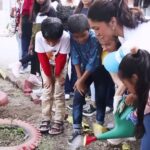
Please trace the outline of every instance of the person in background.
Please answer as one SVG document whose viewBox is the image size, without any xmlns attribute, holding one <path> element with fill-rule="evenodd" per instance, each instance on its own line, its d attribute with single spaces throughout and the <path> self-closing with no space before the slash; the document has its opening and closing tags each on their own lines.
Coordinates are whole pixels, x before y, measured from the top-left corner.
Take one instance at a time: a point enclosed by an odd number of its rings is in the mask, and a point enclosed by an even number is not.
<svg viewBox="0 0 150 150">
<path fill-rule="evenodd" d="M 79 14 L 77 13 L 85 14 L 87 17 L 88 11 L 89 9 L 94 0 L 80 0 L 80 1 L 74 12 L 74 14 Z"/>
<path fill-rule="evenodd" d="M 40 85 L 41 87 L 41 80 L 40 82 L 37 76 L 40 76 L 41 72 L 40 71 L 40 67 L 38 59 L 37 54 L 35 51 L 35 36 L 38 31 L 40 31 L 41 27 L 41 23 L 45 18 L 50 17 L 56 17 L 56 13 L 54 9 L 50 4 L 51 4 L 50 0 L 34 0 L 33 8 L 30 19 L 31 19 L 32 23 L 33 23 L 32 28 L 32 34 L 30 43 L 29 47 L 28 54 L 17 62 L 15 63 L 12 69 L 13 74 L 17 77 L 19 77 L 19 71 L 23 65 L 29 62 L 31 62 L 31 70 L 30 75 L 28 79 L 28 81 L 29 81 L 37 85 Z"/>
<path fill-rule="evenodd" d="M 20 20 L 21 26 L 21 40 L 22 54 L 22 58 L 23 58 L 28 54 L 28 50 L 31 38 L 32 32 L 32 23 L 30 19 L 31 11 L 32 13 L 33 4 L 34 0 L 24 0 L 23 7 L 22 6 L 22 11 Z M 24 64 L 23 63 L 22 70 L 19 72 L 22 73 L 23 73 L 27 71 L 28 63 Z"/>
<path fill-rule="evenodd" d="M 16 37 L 16 38 L 18 45 L 19 55 L 19 59 L 23 58 L 22 57 L 22 53 L 21 42 L 21 25 L 20 20 L 22 8 L 23 3 L 22 0 L 16 0 L 11 7 L 10 16 L 10 17 L 15 18 L 15 25 L 16 23 L 15 29 L 16 33 L 15 31 Z"/>
<path fill-rule="evenodd" d="M 42 22 L 41 27 L 41 31 L 36 34 L 35 43 L 35 52 L 36 50 L 41 65 L 42 71 L 42 76 L 44 84 L 44 87 L 41 98 L 42 102 L 42 122 L 39 129 L 42 133 L 47 132 L 51 135 L 56 135 L 62 133 L 64 129 L 63 124 L 64 119 L 65 115 L 65 99 L 64 86 L 64 82 L 66 75 L 66 71 L 65 67 L 67 59 L 67 56 L 70 50 L 70 38 L 69 33 L 68 33 L 63 29 L 63 25 L 60 19 L 59 19 L 55 17 L 48 17 Z M 55 114 L 52 118 L 52 107 L 55 103 Z"/>
</svg>

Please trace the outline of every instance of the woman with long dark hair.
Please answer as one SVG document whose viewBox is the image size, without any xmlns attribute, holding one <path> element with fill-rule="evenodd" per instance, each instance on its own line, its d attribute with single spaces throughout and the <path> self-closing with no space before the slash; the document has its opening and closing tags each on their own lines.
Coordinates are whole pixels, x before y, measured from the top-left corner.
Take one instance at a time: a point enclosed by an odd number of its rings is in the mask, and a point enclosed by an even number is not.
<svg viewBox="0 0 150 150">
<path fill-rule="evenodd" d="M 140 14 L 139 15 L 131 10 L 128 6 L 125 0 L 100 0 L 102 1 L 97 1 L 93 3 L 89 10 L 89 11 L 88 15 L 91 27 L 95 30 L 96 33 L 102 44 L 106 42 L 108 38 L 109 37 L 114 36 L 118 37 L 121 43 L 121 47 L 115 52 L 110 53 L 106 58 L 105 61 L 105 66 L 108 71 L 113 75 L 114 79 L 114 81 L 119 81 L 119 89 L 118 93 L 115 93 L 114 102 L 114 113 L 116 112 L 117 106 L 119 102 L 122 98 L 122 94 L 123 94 L 126 88 L 122 82 L 119 79 L 117 75 L 119 65 L 122 59 L 126 54 L 130 53 L 130 51 L 133 47 L 137 47 L 141 49 L 144 49 L 150 52 L 150 42 L 149 38 L 150 32 L 150 22 L 147 20 Z M 126 103 L 128 104 L 132 103 L 133 99 L 136 98 L 132 95 L 126 99 Z M 143 112 L 138 110 L 138 118 L 143 116 Z M 137 126 L 141 126 L 141 122 L 143 122 L 143 119 L 139 120 L 139 118 L 138 121 Z M 142 84 L 141 87 L 142 89 Z"/>
</svg>

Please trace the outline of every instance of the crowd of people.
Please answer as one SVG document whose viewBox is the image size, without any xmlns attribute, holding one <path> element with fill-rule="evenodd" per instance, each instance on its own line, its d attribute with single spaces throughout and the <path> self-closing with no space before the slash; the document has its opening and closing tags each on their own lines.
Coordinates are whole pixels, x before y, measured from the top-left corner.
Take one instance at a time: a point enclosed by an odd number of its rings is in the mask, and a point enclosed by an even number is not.
<svg viewBox="0 0 150 150">
<path fill-rule="evenodd" d="M 114 115 L 117 111 L 117 107 L 125 94 L 126 96 L 125 104 L 134 106 L 135 110 L 129 119 L 136 125 L 135 138 L 142 138 L 141 146 L 141 150 L 148 150 L 150 146 L 149 142 L 150 134 L 150 97 L 149 93 L 150 87 L 150 41 L 148 36 L 150 35 L 150 22 L 148 18 L 150 6 L 149 0 L 82 0 L 78 1 L 74 0 L 23 0 L 16 0 L 11 10 L 10 16 L 16 18 L 16 37 L 18 44 L 18 61 L 12 65 L 12 72 L 17 79 L 21 73 L 25 73 L 29 65 L 31 65 L 30 75 L 28 80 L 39 86 L 40 90 L 37 92 L 42 104 L 42 117 L 39 129 L 42 133 L 48 132 L 51 135 L 57 135 L 62 133 L 64 130 L 65 107 L 72 109 L 73 125 L 72 134 L 67 141 L 70 145 L 76 137 L 83 134 L 82 125 L 82 115 L 89 116 L 96 114 L 96 118 L 95 123 L 103 125 L 105 121 L 105 113 L 113 111 Z M 71 98 L 73 100 L 71 105 L 65 106 L 65 100 Z M 90 104 L 86 102 L 86 98 L 90 96 Z M 52 109 L 55 113 L 52 117 Z"/>
</svg>

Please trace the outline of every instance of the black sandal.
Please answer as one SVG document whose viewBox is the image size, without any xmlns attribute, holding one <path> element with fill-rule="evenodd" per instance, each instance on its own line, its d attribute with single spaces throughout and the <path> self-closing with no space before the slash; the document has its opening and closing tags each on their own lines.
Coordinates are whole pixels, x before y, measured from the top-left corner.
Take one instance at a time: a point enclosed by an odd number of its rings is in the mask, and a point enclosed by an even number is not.
<svg viewBox="0 0 150 150">
<path fill-rule="evenodd" d="M 47 120 L 43 121 L 42 121 L 40 125 L 39 129 L 41 133 L 46 133 L 47 131 L 47 134 L 50 129 L 50 121 L 45 121 Z"/>
<path fill-rule="evenodd" d="M 48 133 L 51 135 L 57 135 L 63 133 L 64 129 L 63 124 L 63 122 L 54 122 L 52 126 L 51 127 L 51 128 Z"/>
</svg>

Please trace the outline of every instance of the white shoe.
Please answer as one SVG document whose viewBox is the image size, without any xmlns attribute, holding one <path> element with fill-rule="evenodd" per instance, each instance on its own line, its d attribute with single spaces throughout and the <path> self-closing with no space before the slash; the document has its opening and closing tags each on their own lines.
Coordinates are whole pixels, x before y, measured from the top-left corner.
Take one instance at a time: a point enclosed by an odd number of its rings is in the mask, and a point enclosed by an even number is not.
<svg viewBox="0 0 150 150">
<path fill-rule="evenodd" d="M 20 75 L 19 71 L 21 67 L 21 63 L 19 62 L 17 62 L 13 64 L 11 68 L 13 75 L 18 78 Z"/>
<path fill-rule="evenodd" d="M 38 88 L 40 89 L 32 90 L 33 93 L 39 97 L 41 97 L 43 90 L 42 88 Z"/>
<path fill-rule="evenodd" d="M 29 72 L 30 70 L 28 67 L 26 68 L 21 68 L 19 72 L 20 74 L 24 74 Z"/>
<path fill-rule="evenodd" d="M 69 100 L 70 98 L 70 94 L 65 94 L 65 100 Z"/>
<path fill-rule="evenodd" d="M 113 111 L 113 109 L 112 108 L 107 106 L 105 112 L 105 113 L 109 113 Z"/>
</svg>

